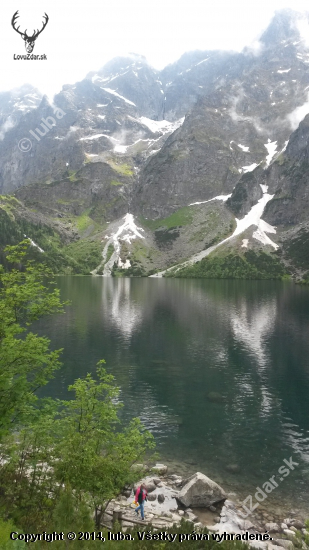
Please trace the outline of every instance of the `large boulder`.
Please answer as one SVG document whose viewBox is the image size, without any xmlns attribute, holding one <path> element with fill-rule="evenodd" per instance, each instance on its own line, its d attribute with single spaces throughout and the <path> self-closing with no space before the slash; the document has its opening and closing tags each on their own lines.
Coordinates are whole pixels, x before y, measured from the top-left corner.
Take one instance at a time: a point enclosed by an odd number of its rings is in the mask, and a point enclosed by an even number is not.
<svg viewBox="0 0 309 550">
<path fill-rule="evenodd" d="M 208 507 L 213 504 L 226 499 L 227 495 L 219 485 L 203 474 L 198 472 L 189 478 L 188 478 L 176 498 L 182 504 L 187 507 Z"/>
<path fill-rule="evenodd" d="M 167 473 L 168 469 L 168 468 L 166 465 L 157 463 L 156 465 L 151 468 L 151 471 L 156 474 L 159 475 L 164 475 Z"/>
</svg>

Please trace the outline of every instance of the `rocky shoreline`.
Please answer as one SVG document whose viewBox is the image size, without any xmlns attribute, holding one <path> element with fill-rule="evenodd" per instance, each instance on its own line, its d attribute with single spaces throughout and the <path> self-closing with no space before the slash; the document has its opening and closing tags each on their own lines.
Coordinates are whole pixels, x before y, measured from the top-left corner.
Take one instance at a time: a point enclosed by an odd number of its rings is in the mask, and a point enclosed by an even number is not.
<svg viewBox="0 0 309 550">
<path fill-rule="evenodd" d="M 122 495 L 110 502 L 102 519 L 104 525 L 111 526 L 113 512 L 122 512 L 122 531 L 138 522 L 141 526 L 150 524 L 156 529 L 165 529 L 180 524 L 182 519 L 191 522 L 193 531 L 206 526 L 210 533 L 232 533 L 236 534 L 268 532 L 272 540 L 268 541 L 247 541 L 250 545 L 256 548 L 280 549 L 292 550 L 296 546 L 305 550 L 308 548 L 303 539 L 306 533 L 305 520 L 297 511 L 291 510 L 288 517 L 279 517 L 261 509 L 252 514 L 247 516 L 241 502 L 238 501 L 235 493 L 227 493 L 215 482 L 200 472 L 194 474 L 188 478 L 184 478 L 175 473 L 169 473 L 167 465 L 157 464 L 133 486 L 125 488 Z M 148 492 L 148 498 L 145 508 L 145 522 L 136 517 L 134 499 L 135 490 L 142 481 L 146 484 Z"/>
</svg>

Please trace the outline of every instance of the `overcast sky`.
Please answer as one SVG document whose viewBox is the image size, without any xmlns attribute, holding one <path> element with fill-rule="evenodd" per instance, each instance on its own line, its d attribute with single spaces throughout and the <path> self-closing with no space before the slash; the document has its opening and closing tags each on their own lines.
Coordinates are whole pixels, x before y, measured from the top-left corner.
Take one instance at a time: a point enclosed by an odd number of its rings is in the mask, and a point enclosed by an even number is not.
<svg viewBox="0 0 309 550">
<path fill-rule="evenodd" d="M 90 71 L 98 69 L 115 56 L 133 52 L 145 55 L 150 64 L 159 69 L 176 60 L 186 51 L 212 49 L 240 50 L 254 40 L 268 24 L 275 10 L 287 7 L 300 11 L 309 10 L 309 2 L 302 0 L 82 0 L 14 0 L 9 2 L 2 2 L 0 9 L 1 71 L 0 90 L 7 90 L 25 83 L 31 83 L 50 96 L 61 89 L 63 84 L 75 82 L 82 79 Z M 33 53 L 47 55 L 47 61 L 24 61 L 13 60 L 13 54 L 25 54 L 24 40 L 11 27 L 12 14 L 19 9 L 19 20 L 20 30 L 32 35 L 33 29 L 41 28 L 44 11 L 49 15 L 49 21 L 46 28 L 38 38 Z"/>
</svg>

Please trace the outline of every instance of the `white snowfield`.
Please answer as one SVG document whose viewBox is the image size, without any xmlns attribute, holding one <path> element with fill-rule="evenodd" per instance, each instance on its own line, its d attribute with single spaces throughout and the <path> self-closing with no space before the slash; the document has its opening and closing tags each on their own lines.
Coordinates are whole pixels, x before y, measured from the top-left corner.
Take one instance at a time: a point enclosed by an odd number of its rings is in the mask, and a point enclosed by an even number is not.
<svg viewBox="0 0 309 550">
<path fill-rule="evenodd" d="M 208 200 L 199 202 L 192 203 L 187 206 L 191 206 L 196 205 L 203 204 L 216 200 L 220 200 L 224 202 L 226 201 L 231 197 L 232 193 L 231 194 L 225 195 L 220 195 Z"/>
<path fill-rule="evenodd" d="M 271 164 L 270 163 L 277 151 L 276 152 L 277 146 L 277 141 L 271 142 L 269 138 L 268 141 L 268 143 L 263 145 L 267 148 L 268 154 L 266 158 L 266 165 L 267 167 Z"/>
<path fill-rule="evenodd" d="M 261 219 L 263 213 L 266 205 L 274 196 L 267 193 L 268 186 L 262 184 L 261 187 L 263 194 L 262 198 L 258 200 L 257 204 L 255 204 L 244 218 L 240 220 L 235 218 L 237 226 L 235 230 L 231 236 L 226 238 L 216 245 L 212 246 L 206 250 L 192 256 L 191 259 L 176 266 L 174 266 L 149 277 L 162 277 L 167 272 L 177 267 L 177 269 L 189 266 L 201 260 L 208 255 L 218 247 L 244 232 L 248 228 L 253 225 L 257 228 L 252 235 L 255 239 L 260 241 L 263 245 L 270 245 L 277 250 L 278 245 L 269 238 L 266 233 L 276 233 L 276 228 Z M 249 240 L 244 238 L 242 246 L 247 247 Z"/>
<path fill-rule="evenodd" d="M 84 137 L 79 139 L 79 141 L 83 141 L 94 140 L 99 139 L 101 137 L 105 137 L 109 138 L 111 137 L 104 134 L 94 134 L 96 135 L 88 136 Z"/>
<path fill-rule="evenodd" d="M 117 144 L 114 148 L 114 152 L 121 153 L 126 153 L 130 147 L 132 147 L 138 144 L 139 143 L 143 143 L 147 144 L 147 149 L 148 149 L 156 142 L 160 140 L 162 136 L 161 136 L 157 139 L 139 139 L 135 142 L 129 145 L 119 145 Z"/>
<path fill-rule="evenodd" d="M 118 267 L 127 268 L 131 266 L 130 260 L 128 259 L 123 263 L 120 257 L 120 240 L 126 241 L 130 244 L 133 239 L 139 238 L 144 239 L 145 237 L 140 233 L 145 230 L 136 226 L 133 215 L 128 213 L 123 218 L 124 222 L 115 233 L 105 237 L 107 240 L 104 249 L 102 253 L 103 263 L 106 259 L 109 245 L 113 245 L 114 251 L 111 257 L 104 267 L 103 276 L 111 276 L 111 271 L 114 263 L 117 263 Z M 96 274 L 102 264 L 90 273 Z"/>
<path fill-rule="evenodd" d="M 109 93 L 115 96 L 120 99 L 124 100 L 127 104 L 129 104 L 133 106 L 135 106 L 137 105 L 123 96 L 117 93 L 116 91 L 109 88 L 105 88 L 101 87 L 101 89 L 102 89 L 108 93 Z"/>
<path fill-rule="evenodd" d="M 126 153 L 128 146 L 118 145 L 117 144 L 114 148 L 114 151 L 118 153 L 122 153 L 122 154 Z"/>
<path fill-rule="evenodd" d="M 177 129 L 183 124 L 185 117 L 183 117 L 175 122 L 171 122 L 166 120 L 156 121 L 143 116 L 138 119 L 139 122 L 146 126 L 154 133 L 160 132 L 164 134 L 166 133 L 175 131 Z"/>
<path fill-rule="evenodd" d="M 139 139 L 135 142 L 130 144 L 124 145 L 117 144 L 114 148 L 114 152 L 118 153 L 123 154 L 127 153 L 128 149 L 134 146 L 140 142 L 143 142 L 148 145 L 148 149 L 153 146 L 155 142 L 160 140 L 162 136 L 173 133 L 177 129 L 183 124 L 185 117 L 182 118 L 174 122 L 170 122 L 166 120 L 157 121 L 150 119 L 146 117 L 141 117 L 137 119 L 133 117 L 129 116 L 127 117 L 132 120 L 140 123 L 147 127 L 154 133 L 161 133 L 161 136 L 157 139 Z M 153 154 L 161 149 L 156 149 L 156 150 L 151 153 Z"/>
<path fill-rule="evenodd" d="M 245 173 L 253 171 L 258 165 L 257 163 L 253 163 L 252 165 L 242 167 L 239 171 L 241 172 L 239 173 Z"/>
<path fill-rule="evenodd" d="M 249 149 L 249 147 L 247 146 L 245 146 L 241 144 L 237 144 L 239 148 L 240 147 L 243 151 L 244 152 L 250 152 Z"/>
</svg>

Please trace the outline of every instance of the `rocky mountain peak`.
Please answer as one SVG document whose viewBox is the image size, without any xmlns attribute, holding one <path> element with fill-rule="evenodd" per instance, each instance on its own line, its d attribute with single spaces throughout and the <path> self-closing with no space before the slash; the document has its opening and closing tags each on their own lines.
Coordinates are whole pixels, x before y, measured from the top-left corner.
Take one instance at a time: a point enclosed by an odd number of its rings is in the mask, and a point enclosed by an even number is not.
<svg viewBox="0 0 309 550">
<path fill-rule="evenodd" d="M 309 14 L 305 15 L 291 9 L 284 9 L 275 12 L 275 14 L 269 25 L 260 38 L 260 41 L 267 47 L 276 45 L 277 44 L 282 44 L 286 41 L 300 41 L 302 38 L 299 27 L 299 22 L 308 20 L 308 16 Z"/>
</svg>

